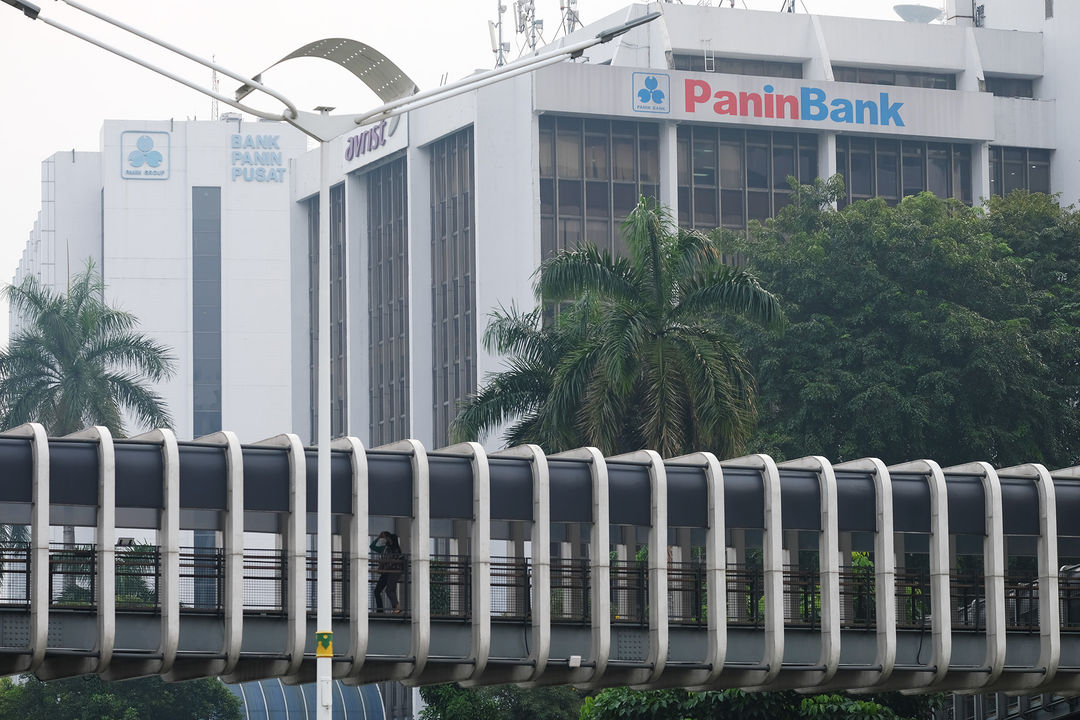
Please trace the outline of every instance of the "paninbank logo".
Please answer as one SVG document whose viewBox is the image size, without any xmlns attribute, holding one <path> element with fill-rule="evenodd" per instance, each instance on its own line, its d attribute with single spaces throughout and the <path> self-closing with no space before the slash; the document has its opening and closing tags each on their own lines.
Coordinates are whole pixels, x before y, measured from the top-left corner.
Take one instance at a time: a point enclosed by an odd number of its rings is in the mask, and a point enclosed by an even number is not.
<svg viewBox="0 0 1080 720">
<path fill-rule="evenodd" d="M 722 116 L 792 119 L 810 121 L 905 127 L 901 112 L 904 102 L 891 102 L 888 91 L 879 93 L 877 99 L 851 99 L 843 97 L 829 97 L 824 89 L 802 85 L 798 95 L 776 94 L 772 85 L 764 85 L 761 92 L 737 92 L 721 89 L 715 91 L 708 81 L 696 79 L 685 79 L 685 112 L 690 113 L 709 112 Z"/>
<path fill-rule="evenodd" d="M 162 180 L 169 178 L 170 150 L 170 137 L 168 132 L 140 131 L 124 131 L 121 136 L 121 172 L 124 179 L 145 179 Z"/>
<path fill-rule="evenodd" d="M 634 72 L 633 77 L 633 110 L 636 112 L 666 114 L 670 113 L 670 78 L 667 74 Z"/>
</svg>

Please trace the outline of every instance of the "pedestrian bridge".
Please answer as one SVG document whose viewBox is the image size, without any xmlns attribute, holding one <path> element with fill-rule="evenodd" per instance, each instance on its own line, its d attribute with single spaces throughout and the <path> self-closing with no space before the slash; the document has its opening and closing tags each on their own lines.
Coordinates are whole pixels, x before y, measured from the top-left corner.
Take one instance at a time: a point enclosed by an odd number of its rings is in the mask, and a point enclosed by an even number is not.
<svg viewBox="0 0 1080 720">
<path fill-rule="evenodd" d="M 531 445 L 488 454 L 476 443 L 429 451 L 414 439 L 371 450 L 348 437 L 335 442 L 332 456 L 334 675 L 349 682 L 573 684 L 591 686 L 889 689 L 1068 694 L 1080 692 L 1080 535 L 1080 468 L 1050 471 L 1037 463 L 999 470 L 983 462 L 944 468 L 928 459 L 888 467 L 874 458 L 834 464 L 818 456 L 778 464 L 763 454 L 722 461 L 705 452 L 666 460 L 649 450 L 607 459 L 590 447 L 550 456 Z M 154 673 L 173 680 L 216 675 L 231 681 L 276 677 L 300 683 L 314 678 L 315 452 L 291 434 L 244 446 L 228 431 L 185 443 L 163 430 L 120 441 L 100 427 L 62 438 L 47 438 L 40 425 L 27 425 L 0 436 L 0 520 L 5 530 L 0 556 L 0 673 L 33 672 L 45 679 L 96 672 L 113 679 Z M 374 612 L 371 590 L 380 571 L 368 543 L 382 529 L 399 533 L 407 557 L 400 614 Z"/>
</svg>

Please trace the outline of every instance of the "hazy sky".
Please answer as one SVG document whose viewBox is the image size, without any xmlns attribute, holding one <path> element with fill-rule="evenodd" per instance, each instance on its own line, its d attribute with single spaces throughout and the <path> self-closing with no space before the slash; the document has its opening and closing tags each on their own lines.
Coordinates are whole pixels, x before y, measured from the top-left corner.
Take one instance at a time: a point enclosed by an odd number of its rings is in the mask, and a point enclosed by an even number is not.
<svg viewBox="0 0 1080 720">
<path fill-rule="evenodd" d="M 57 151 L 99 151 L 99 133 L 104 119 L 210 119 L 211 99 L 37 21 L 30 21 L 8 5 L 0 4 L 0 100 L 5 108 L 0 119 L 3 200 L 0 204 L 0 281 L 10 282 L 40 207 L 40 162 Z M 323 37 L 348 37 L 372 45 L 395 61 L 424 90 L 438 85 L 444 73 L 452 80 L 493 64 L 486 22 L 496 15 L 496 1 L 435 2 L 431 0 L 375 2 L 247 0 L 81 0 L 85 4 L 200 56 L 214 56 L 221 65 L 242 73 L 256 73 L 299 46 Z M 306 110 L 322 104 L 359 112 L 377 104 L 373 94 L 349 73 L 323 60 L 296 60 L 282 66 L 264 78 Z M 139 56 L 155 59 L 190 78 L 209 86 L 210 70 L 165 56 L 59 1 L 36 0 L 45 15 L 90 34 L 111 39 Z M 810 12 L 896 19 L 888 0 L 802 0 Z M 586 24 L 626 6 L 626 0 L 579 0 L 578 12 Z M 545 37 L 551 39 L 560 26 L 560 0 L 536 0 L 537 14 L 545 22 Z M 784 0 L 736 0 L 736 6 L 778 12 Z M 0 306 L 0 343 L 7 343 L 7 309 Z M 221 90 L 230 95 L 238 83 L 222 77 Z M 505 14 L 508 33 L 512 33 L 512 13 Z M 520 43 L 513 35 L 515 58 Z"/>
</svg>

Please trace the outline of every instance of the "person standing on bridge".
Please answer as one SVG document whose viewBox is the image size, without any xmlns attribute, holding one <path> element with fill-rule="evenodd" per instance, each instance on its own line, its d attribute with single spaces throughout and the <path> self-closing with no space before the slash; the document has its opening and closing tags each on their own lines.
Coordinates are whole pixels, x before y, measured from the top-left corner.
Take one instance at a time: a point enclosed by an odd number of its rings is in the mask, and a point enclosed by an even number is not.
<svg viewBox="0 0 1080 720">
<path fill-rule="evenodd" d="M 397 535 L 383 530 L 370 545 L 371 552 L 378 557 L 377 568 L 379 576 L 374 589 L 374 597 L 376 612 L 383 612 L 383 601 L 382 594 L 385 593 L 394 614 L 400 614 L 402 610 L 397 593 L 397 586 L 404 569 L 404 559 Z"/>
</svg>

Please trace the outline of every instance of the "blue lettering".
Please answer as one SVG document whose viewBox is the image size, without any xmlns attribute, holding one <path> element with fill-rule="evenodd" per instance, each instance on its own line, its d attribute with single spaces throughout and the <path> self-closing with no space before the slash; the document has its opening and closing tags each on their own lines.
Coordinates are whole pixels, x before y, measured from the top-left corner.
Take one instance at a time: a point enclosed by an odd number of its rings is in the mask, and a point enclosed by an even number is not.
<svg viewBox="0 0 1080 720">
<path fill-rule="evenodd" d="M 232 180 L 235 181 L 242 176 L 243 172 L 242 168 L 234 167 L 232 170 Z"/>
<path fill-rule="evenodd" d="M 846 99 L 834 99 L 830 104 L 834 108 L 831 114 L 831 120 L 835 122 L 854 123 L 854 118 L 853 107 L 851 101 Z"/>
<path fill-rule="evenodd" d="M 236 149 L 242 147 L 242 140 L 241 136 L 237 134 L 233 134 L 231 137 L 231 148 Z"/>
<path fill-rule="evenodd" d="M 896 126 L 901 127 L 905 126 L 899 112 L 904 103 L 900 102 L 890 104 L 889 99 L 889 95 L 886 91 L 880 94 L 880 119 L 881 125 L 887 126 L 891 120 Z"/>
<path fill-rule="evenodd" d="M 874 125 L 878 124 L 878 108 L 875 102 L 866 100 L 856 100 L 855 104 L 856 122 L 860 124 L 867 124 L 867 115 L 869 115 L 869 124 Z"/>
<path fill-rule="evenodd" d="M 239 151 L 235 150 L 231 154 L 231 161 L 233 165 L 240 163 L 243 154 Z M 234 138 L 239 138 L 239 136 L 234 136 Z M 236 145 L 233 146 L 236 147 Z"/>
<path fill-rule="evenodd" d="M 817 88 L 805 86 L 801 88 L 801 119 L 805 120 L 820 121 L 827 119 L 829 115 L 829 112 L 825 102 L 826 94 L 824 90 Z"/>
</svg>

